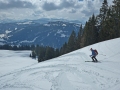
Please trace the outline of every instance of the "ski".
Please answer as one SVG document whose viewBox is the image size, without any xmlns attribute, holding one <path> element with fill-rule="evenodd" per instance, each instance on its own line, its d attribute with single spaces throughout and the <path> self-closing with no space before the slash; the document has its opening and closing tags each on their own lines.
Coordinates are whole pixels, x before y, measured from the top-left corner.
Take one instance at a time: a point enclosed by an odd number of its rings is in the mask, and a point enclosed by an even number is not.
<svg viewBox="0 0 120 90">
<path fill-rule="evenodd" d="M 92 61 L 84 61 L 86 62 L 90 62 L 97 63 L 102 63 L 99 61 L 96 62 Z"/>
</svg>

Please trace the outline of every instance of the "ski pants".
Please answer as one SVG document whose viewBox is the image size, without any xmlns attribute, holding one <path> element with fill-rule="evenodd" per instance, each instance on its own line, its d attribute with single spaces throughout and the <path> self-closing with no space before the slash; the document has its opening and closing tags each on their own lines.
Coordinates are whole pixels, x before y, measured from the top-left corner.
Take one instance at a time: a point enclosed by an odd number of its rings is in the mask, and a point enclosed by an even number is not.
<svg viewBox="0 0 120 90">
<path fill-rule="evenodd" d="M 93 62 L 97 62 L 98 61 L 95 56 L 90 57 L 92 58 Z"/>
</svg>

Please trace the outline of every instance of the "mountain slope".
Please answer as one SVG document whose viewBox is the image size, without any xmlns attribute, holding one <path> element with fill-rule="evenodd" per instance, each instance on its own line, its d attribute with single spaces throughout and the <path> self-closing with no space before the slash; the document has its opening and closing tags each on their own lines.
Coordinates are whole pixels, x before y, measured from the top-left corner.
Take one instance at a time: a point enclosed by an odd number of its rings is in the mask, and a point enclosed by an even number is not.
<svg viewBox="0 0 120 90">
<path fill-rule="evenodd" d="M 80 31 L 79 30 L 80 25 L 75 23 L 66 22 L 60 21 L 50 22 L 42 24 L 36 21 L 27 21 L 27 22 L 11 23 L 0 23 L 0 42 L 2 42 L 6 44 L 6 43 L 9 44 L 14 44 L 16 45 L 23 44 L 27 45 L 26 44 L 30 45 L 31 44 L 36 44 L 40 45 L 51 46 L 56 48 L 60 48 L 65 42 L 67 42 L 70 35 L 73 30 L 76 32 Z"/>
<path fill-rule="evenodd" d="M 119 61 L 120 55 L 120 47 L 119 49 L 120 43 L 120 38 L 116 38 L 118 39 L 115 39 L 99 43 L 80 49 L 64 55 L 44 62 L 38 63 L 37 62 L 27 58 L 27 64 L 25 61 L 23 66 L 23 62 L 17 64 L 22 66 L 20 67 L 22 68 L 16 69 L 13 67 L 12 71 L 9 67 L 10 72 L 7 73 L 7 69 L 1 76 L 0 74 L 0 89 L 3 90 L 52 90 L 119 90 L 120 88 L 120 59 Z M 7 65 L 8 64 L 12 66 L 14 63 L 12 58 L 16 58 L 15 62 L 19 59 L 26 57 L 24 56 L 24 52 L 22 52 L 19 56 L 20 50 L 18 54 L 18 52 L 14 52 L 15 55 L 11 56 L 9 60 L 9 56 L 6 51 L 0 51 L 0 55 L 3 52 L 4 52 L 8 55 L 3 55 L 3 57 L 0 57 L 0 64 L 1 62 L 0 69 L 0 73 L 6 67 L 3 65 Z M 84 62 L 87 61 L 91 61 L 91 58 L 88 56 L 91 54 L 90 49 L 91 47 L 98 50 L 99 54 L 96 58 L 101 62 L 97 63 L 89 62 Z M 24 68 L 25 62 L 26 66 Z M 8 61 L 11 60 L 11 62 Z"/>
</svg>

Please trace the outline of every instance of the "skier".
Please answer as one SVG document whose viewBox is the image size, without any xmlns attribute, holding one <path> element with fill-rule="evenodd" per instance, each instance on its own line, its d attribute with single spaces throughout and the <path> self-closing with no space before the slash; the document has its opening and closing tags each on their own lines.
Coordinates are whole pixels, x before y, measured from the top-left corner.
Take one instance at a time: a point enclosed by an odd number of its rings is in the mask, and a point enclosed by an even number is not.
<svg viewBox="0 0 120 90">
<path fill-rule="evenodd" d="M 97 50 L 93 50 L 91 47 L 90 51 L 91 49 L 92 55 L 89 56 L 92 58 L 93 62 L 98 62 L 98 59 L 97 61 L 96 57 L 98 53 Z"/>
</svg>

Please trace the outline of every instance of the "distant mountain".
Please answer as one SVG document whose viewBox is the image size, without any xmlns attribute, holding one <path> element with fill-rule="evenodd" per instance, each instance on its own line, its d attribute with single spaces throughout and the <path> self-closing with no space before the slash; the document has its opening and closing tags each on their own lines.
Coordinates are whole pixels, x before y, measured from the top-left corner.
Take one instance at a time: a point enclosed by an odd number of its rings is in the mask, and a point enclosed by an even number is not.
<svg viewBox="0 0 120 90">
<path fill-rule="evenodd" d="M 46 21 L 43 23 L 39 23 L 42 21 L 36 20 L 27 21 L 29 20 L 20 22 L 6 23 L 0 23 L 0 44 L 13 44 L 17 45 L 22 44 L 28 44 L 26 45 L 31 44 L 29 45 L 34 44 L 36 44 L 48 46 L 57 47 L 57 48 L 62 46 L 68 39 L 70 35 L 73 30 L 76 32 L 80 31 L 79 30 L 80 24 L 77 24 L 72 22 L 58 21 L 50 22 L 46 23 Z"/>
<path fill-rule="evenodd" d="M 31 20 L 32 21 L 36 23 L 41 23 L 42 24 L 50 22 L 61 21 L 68 22 L 77 23 L 81 23 L 81 21 L 77 20 L 71 20 L 63 19 L 49 18 L 40 18 L 42 19 Z M 15 23 L 20 22 L 26 22 L 30 21 L 29 19 L 19 20 L 5 19 L 4 20 L 0 20 L 0 23 L 14 23 L 17 22 Z M 82 23 L 84 23 L 83 20 Z"/>
</svg>

